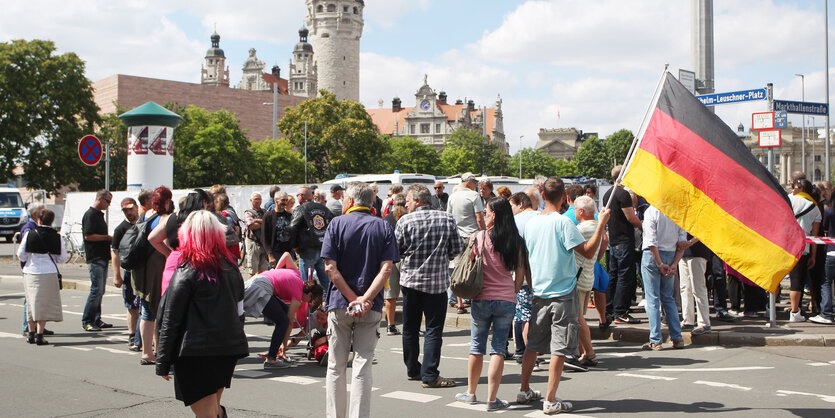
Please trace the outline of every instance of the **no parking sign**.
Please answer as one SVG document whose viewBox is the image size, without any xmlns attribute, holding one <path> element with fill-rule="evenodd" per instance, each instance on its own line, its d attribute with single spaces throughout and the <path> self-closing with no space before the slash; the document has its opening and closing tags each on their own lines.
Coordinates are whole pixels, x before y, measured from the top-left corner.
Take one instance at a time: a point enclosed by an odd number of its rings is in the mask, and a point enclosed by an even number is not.
<svg viewBox="0 0 835 418">
<path fill-rule="evenodd" d="M 100 161 L 103 155 L 101 142 L 95 135 L 86 135 L 80 140 L 78 148 L 78 154 L 84 164 L 91 166 L 96 166 Z"/>
</svg>

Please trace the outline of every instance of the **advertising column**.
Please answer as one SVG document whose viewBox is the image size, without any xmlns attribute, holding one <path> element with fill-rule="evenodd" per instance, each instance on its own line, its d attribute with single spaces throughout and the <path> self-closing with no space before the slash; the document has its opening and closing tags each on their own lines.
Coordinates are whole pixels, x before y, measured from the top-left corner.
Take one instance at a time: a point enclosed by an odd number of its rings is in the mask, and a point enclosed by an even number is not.
<svg viewBox="0 0 835 418">
<path fill-rule="evenodd" d="M 144 189 L 153 189 L 163 185 L 173 189 L 173 181 L 174 129 L 183 118 L 153 102 L 148 102 L 119 116 L 128 127 L 127 150 L 127 191 L 138 191 Z"/>
</svg>

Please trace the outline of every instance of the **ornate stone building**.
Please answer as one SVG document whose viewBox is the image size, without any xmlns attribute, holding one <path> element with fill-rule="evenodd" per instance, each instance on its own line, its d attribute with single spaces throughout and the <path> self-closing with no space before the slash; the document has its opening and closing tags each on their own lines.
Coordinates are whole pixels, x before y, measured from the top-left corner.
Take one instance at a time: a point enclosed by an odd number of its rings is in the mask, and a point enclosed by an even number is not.
<svg viewBox="0 0 835 418">
<path fill-rule="evenodd" d="M 289 94 L 295 96 L 299 96 L 308 98 L 315 97 L 318 91 L 317 87 L 318 83 L 317 65 L 315 61 L 313 47 L 308 41 L 309 29 L 303 28 L 298 31 L 300 39 L 294 48 L 293 57 L 290 61 L 288 78 L 289 80 Z"/>
<path fill-rule="evenodd" d="M 229 78 L 229 70 L 225 63 L 225 55 L 223 50 L 219 48 L 220 35 L 215 31 L 210 38 L 212 47 L 208 49 L 205 58 L 205 62 L 201 69 L 201 84 L 228 87 L 230 83 Z"/>
<path fill-rule="evenodd" d="M 423 84 L 415 93 L 415 107 L 403 107 L 400 98 L 394 97 L 391 108 L 366 109 L 381 134 L 396 136 L 410 136 L 432 146 L 439 152 L 443 149 L 447 136 L 458 129 L 470 129 L 479 131 L 493 142 L 498 144 L 507 153 L 508 149 L 503 128 L 502 102 L 500 96 L 493 108 L 476 108 L 474 101 L 470 100 L 465 104 L 460 100 L 451 105 L 447 103 L 447 94 L 443 91 L 436 93 L 428 84 L 426 75 Z"/>
<path fill-rule="evenodd" d="M 255 90 L 259 91 L 266 90 L 270 90 L 270 86 L 263 77 L 265 65 L 265 63 L 257 58 L 255 48 L 249 48 L 249 56 L 242 67 L 242 80 L 238 83 L 237 88 L 247 90 Z"/>
<path fill-rule="evenodd" d="M 585 140 L 592 136 L 597 136 L 597 133 L 585 133 L 574 128 L 558 128 L 554 129 L 540 129 L 538 136 L 538 141 L 534 148 L 557 159 L 572 160 L 577 151 Z"/>
<path fill-rule="evenodd" d="M 795 171 L 804 171 L 809 179 L 815 182 L 824 180 L 825 174 L 825 127 L 806 127 L 806 168 L 802 168 L 802 141 L 803 135 L 802 128 L 793 126 L 790 122 L 787 128 L 781 130 L 781 146 L 773 148 L 774 152 L 774 175 L 783 186 L 788 187 L 791 180 L 791 173 Z M 758 144 L 758 135 L 756 131 L 745 131 L 744 127 L 740 124 L 737 131 L 738 135 L 749 148 L 754 156 L 767 167 L 768 163 L 768 148 L 760 148 Z"/>
<path fill-rule="evenodd" d="M 364 24 L 363 16 L 364 0 L 306 0 L 307 10 L 306 24 L 310 31 L 310 42 L 316 54 L 318 67 L 318 87 L 334 93 L 338 99 L 359 101 L 359 47 Z"/>
</svg>

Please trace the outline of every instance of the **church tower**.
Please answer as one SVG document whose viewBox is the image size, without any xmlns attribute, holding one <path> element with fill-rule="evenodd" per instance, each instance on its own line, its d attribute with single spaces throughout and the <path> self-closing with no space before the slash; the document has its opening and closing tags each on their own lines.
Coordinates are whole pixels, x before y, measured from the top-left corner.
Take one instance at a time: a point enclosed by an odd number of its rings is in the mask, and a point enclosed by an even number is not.
<svg viewBox="0 0 835 418">
<path fill-rule="evenodd" d="M 338 99 L 348 99 L 359 102 L 359 48 L 364 22 L 363 18 L 364 0 L 306 0 L 307 12 L 306 22 L 311 34 L 310 43 L 316 52 L 318 72 L 318 87 L 334 93 Z"/>
<path fill-rule="evenodd" d="M 210 36 L 212 47 L 206 51 L 205 62 L 201 67 L 201 84 L 229 87 L 229 71 L 225 64 L 225 55 L 223 50 L 219 48 L 220 35 L 216 31 Z"/>
<path fill-rule="evenodd" d="M 300 42 L 296 44 L 289 67 L 290 71 L 288 77 L 289 84 L 288 89 L 290 95 L 310 98 L 317 96 L 317 66 L 314 60 L 314 54 L 312 45 L 308 41 L 309 32 L 307 28 L 302 28 L 299 31 Z"/>
<path fill-rule="evenodd" d="M 259 60 L 256 55 L 256 50 L 250 47 L 249 56 L 242 67 L 242 78 L 237 87 L 238 89 L 261 91 L 267 91 L 271 89 L 267 82 L 264 79 L 264 73 L 265 63 Z"/>
</svg>

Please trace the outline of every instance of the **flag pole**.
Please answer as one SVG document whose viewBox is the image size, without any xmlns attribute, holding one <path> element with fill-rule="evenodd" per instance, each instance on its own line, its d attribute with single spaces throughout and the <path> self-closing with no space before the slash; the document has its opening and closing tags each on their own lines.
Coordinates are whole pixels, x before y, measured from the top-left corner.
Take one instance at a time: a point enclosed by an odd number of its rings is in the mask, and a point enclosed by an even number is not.
<svg viewBox="0 0 835 418">
<path fill-rule="evenodd" d="M 669 64 L 665 64 L 660 78 L 655 89 L 652 100 L 646 111 L 639 129 L 638 133 L 633 140 L 628 151 L 623 167 L 614 183 L 614 188 L 621 187 L 621 181 L 631 164 L 635 151 L 640 145 L 646 130 L 654 108 L 657 106 L 663 84 L 665 80 Z M 610 195 L 605 207 L 609 209 L 614 196 L 614 190 Z"/>
</svg>

